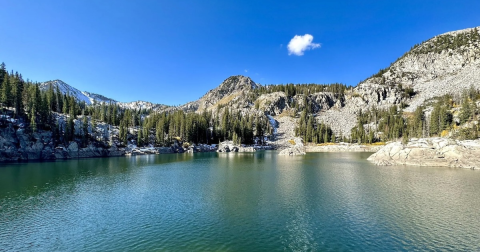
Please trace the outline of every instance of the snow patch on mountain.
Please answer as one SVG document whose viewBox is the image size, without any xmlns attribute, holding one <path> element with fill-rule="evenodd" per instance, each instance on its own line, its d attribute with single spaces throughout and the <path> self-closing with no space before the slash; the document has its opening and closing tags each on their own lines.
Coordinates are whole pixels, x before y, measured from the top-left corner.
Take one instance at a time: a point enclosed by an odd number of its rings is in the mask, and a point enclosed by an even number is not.
<svg viewBox="0 0 480 252">
<path fill-rule="evenodd" d="M 82 102 L 83 101 L 87 104 L 91 106 L 92 102 L 88 96 L 87 96 L 81 91 L 71 86 L 60 80 L 54 80 L 50 81 L 44 82 L 39 85 L 40 90 L 47 91 L 51 86 L 55 92 L 58 86 L 58 88 L 62 94 L 67 94 L 71 96 L 74 96 L 77 100 L 78 101 Z"/>
<path fill-rule="evenodd" d="M 82 93 L 87 96 L 90 100 L 93 105 L 93 103 L 100 104 L 103 102 L 107 103 L 105 104 L 112 103 L 117 103 L 119 102 L 115 100 L 104 96 L 99 94 L 92 93 L 84 91 Z"/>
</svg>

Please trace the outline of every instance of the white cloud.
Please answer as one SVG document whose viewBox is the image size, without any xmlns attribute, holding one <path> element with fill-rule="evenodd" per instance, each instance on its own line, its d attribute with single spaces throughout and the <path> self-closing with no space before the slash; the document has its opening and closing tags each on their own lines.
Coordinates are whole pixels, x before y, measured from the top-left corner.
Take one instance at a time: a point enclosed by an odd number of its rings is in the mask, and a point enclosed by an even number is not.
<svg viewBox="0 0 480 252">
<path fill-rule="evenodd" d="M 248 71 L 247 69 L 244 70 L 246 74 Z"/>
<path fill-rule="evenodd" d="M 319 48 L 321 45 L 318 43 L 312 43 L 313 39 L 313 36 L 309 34 L 306 34 L 302 36 L 300 35 L 295 35 L 290 41 L 287 47 L 288 47 L 289 55 L 293 55 L 302 56 L 304 53 L 304 51 L 312 49 Z"/>
</svg>

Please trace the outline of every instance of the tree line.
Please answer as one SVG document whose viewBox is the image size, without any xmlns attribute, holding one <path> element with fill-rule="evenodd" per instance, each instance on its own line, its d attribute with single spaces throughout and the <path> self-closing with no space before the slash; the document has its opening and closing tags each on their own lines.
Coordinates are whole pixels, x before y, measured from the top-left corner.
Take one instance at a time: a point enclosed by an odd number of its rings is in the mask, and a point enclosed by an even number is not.
<svg viewBox="0 0 480 252">
<path fill-rule="evenodd" d="M 199 144 L 216 144 L 222 141 L 231 140 L 237 144 L 254 144 L 254 140 L 258 139 L 260 144 L 263 143 L 263 136 L 271 132 L 271 127 L 265 116 L 244 115 L 239 111 L 232 111 L 227 106 L 214 112 L 210 111 L 204 111 L 200 113 L 191 112 L 187 113 L 181 110 L 169 112 L 153 112 L 140 123 L 137 133 L 137 139 L 129 139 L 131 140 L 136 140 L 137 145 L 142 146 L 149 144 L 160 146 L 168 146 L 176 140 L 182 140 L 190 143 Z M 128 134 L 127 129 L 132 126 L 125 120 L 120 123 L 120 138 L 123 145 L 128 143 Z"/>
</svg>

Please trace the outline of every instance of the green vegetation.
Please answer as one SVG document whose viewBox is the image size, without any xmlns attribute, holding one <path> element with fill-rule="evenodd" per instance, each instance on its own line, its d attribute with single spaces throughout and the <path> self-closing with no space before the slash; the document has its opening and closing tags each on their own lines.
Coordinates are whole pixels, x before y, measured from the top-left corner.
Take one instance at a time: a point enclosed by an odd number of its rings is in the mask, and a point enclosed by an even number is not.
<svg viewBox="0 0 480 252">
<path fill-rule="evenodd" d="M 322 143 L 335 142 L 336 138 L 331 129 L 326 124 L 316 122 L 315 118 L 311 115 L 307 115 L 306 109 L 301 114 L 299 125 L 295 130 L 296 136 L 302 137 L 305 142 Z"/>
<path fill-rule="evenodd" d="M 436 53 L 440 53 L 447 50 L 461 50 L 463 46 L 467 46 L 471 44 L 480 42 L 480 35 L 477 28 L 473 28 L 470 32 L 462 33 L 455 35 L 448 34 L 444 35 L 440 35 L 433 38 L 425 42 L 420 45 L 415 46 L 411 53 L 418 54 L 426 54 L 432 52 Z"/>
<path fill-rule="evenodd" d="M 205 111 L 201 113 L 186 113 L 182 111 L 166 112 L 159 113 L 153 112 L 146 118 L 141 125 L 143 132 L 143 138 L 139 141 L 140 145 L 150 143 L 160 146 L 167 146 L 177 139 L 197 144 L 201 143 L 206 144 L 212 144 L 227 140 L 232 140 L 238 144 L 253 144 L 255 136 L 262 140 L 265 134 L 272 130 L 265 116 L 260 117 L 256 117 L 252 115 L 243 115 L 238 111 L 231 111 L 227 106 L 215 113 Z M 146 139 L 150 135 L 155 137 Z M 124 143 L 126 138 L 122 138 Z"/>
<path fill-rule="evenodd" d="M 318 123 L 312 114 L 313 110 L 311 102 L 304 97 L 303 105 L 303 109 L 301 112 L 299 124 L 295 131 L 295 135 L 301 137 L 305 142 L 322 143 L 335 142 L 336 138 L 331 128 L 326 125 L 322 123 Z"/>
</svg>

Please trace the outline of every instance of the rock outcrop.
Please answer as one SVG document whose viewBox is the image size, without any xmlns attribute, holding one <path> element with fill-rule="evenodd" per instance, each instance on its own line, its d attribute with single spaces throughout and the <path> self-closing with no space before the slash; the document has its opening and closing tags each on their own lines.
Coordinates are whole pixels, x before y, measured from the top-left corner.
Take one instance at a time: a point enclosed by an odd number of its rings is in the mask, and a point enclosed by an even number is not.
<svg viewBox="0 0 480 252">
<path fill-rule="evenodd" d="M 80 148 L 75 141 L 70 142 L 66 148 L 64 145 L 55 146 L 51 131 L 40 131 L 33 133 L 28 133 L 22 128 L 15 129 L 11 124 L 9 126 L 0 130 L 0 162 L 30 161 L 35 160 L 45 160 L 66 159 L 75 158 L 98 157 L 119 156 L 124 155 L 124 150 L 119 149 L 115 146 L 109 147 L 107 148 L 91 144 L 84 148 Z"/>
<path fill-rule="evenodd" d="M 291 145 L 291 146 L 283 150 L 278 154 L 280 155 L 293 156 L 300 155 L 304 155 L 306 154 L 304 145 L 302 139 L 297 137 L 298 138 L 294 138 L 289 141 Z"/>
<path fill-rule="evenodd" d="M 257 150 L 253 147 L 248 147 L 234 144 L 233 141 L 224 141 L 219 144 L 217 152 L 225 152 L 223 153 L 230 152 L 254 152 Z"/>
<path fill-rule="evenodd" d="M 450 139 L 440 138 L 424 138 L 420 139 L 413 139 L 407 144 L 396 142 L 388 144 L 382 148 L 367 159 L 378 165 L 402 165 L 425 166 L 440 166 L 460 168 L 480 169 L 480 140 L 455 141 Z"/>
</svg>

